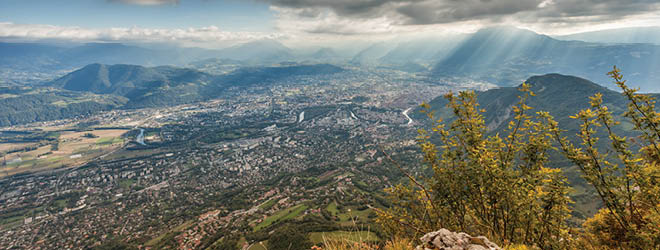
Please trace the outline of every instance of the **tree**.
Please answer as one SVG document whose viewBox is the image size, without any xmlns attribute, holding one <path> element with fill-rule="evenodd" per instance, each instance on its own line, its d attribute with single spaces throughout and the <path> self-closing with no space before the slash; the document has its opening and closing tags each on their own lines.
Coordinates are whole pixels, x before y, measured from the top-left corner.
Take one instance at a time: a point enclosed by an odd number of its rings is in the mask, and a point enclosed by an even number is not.
<svg viewBox="0 0 660 250">
<path fill-rule="evenodd" d="M 385 229 L 397 237 L 417 238 L 427 232 L 435 231 L 440 228 L 463 232 L 473 235 L 484 235 L 502 245 L 517 243 L 533 245 L 543 248 L 561 248 L 567 244 L 569 226 L 565 224 L 570 215 L 567 183 L 560 170 L 547 167 L 548 153 L 552 148 L 552 136 L 550 122 L 554 119 L 546 112 L 538 112 L 533 116 L 527 113 L 533 108 L 526 105 L 527 98 L 534 95 L 527 83 L 520 86 L 521 94 L 517 105 L 513 107 L 514 117 L 504 135 L 486 136 L 487 129 L 477 103 L 475 92 L 469 91 L 445 95 L 456 118 L 447 126 L 440 120 L 436 120 L 428 104 L 422 104 L 424 111 L 433 123 L 431 131 L 419 130 L 418 142 L 421 146 L 425 162 L 433 174 L 429 177 L 416 177 L 406 173 L 410 184 L 400 184 L 387 190 L 393 202 L 388 211 L 379 211 L 379 220 Z M 439 146 L 431 141 L 436 137 L 440 140 Z"/>
<path fill-rule="evenodd" d="M 82 137 L 89 138 L 97 138 L 100 137 L 92 133 L 87 132 L 89 133 L 85 133 Z"/>
<path fill-rule="evenodd" d="M 117 239 L 112 239 L 107 241 L 100 245 L 93 248 L 95 250 L 137 250 L 138 248 L 129 244 L 123 242 Z"/>
<path fill-rule="evenodd" d="M 621 89 L 629 101 L 628 110 L 623 114 L 640 134 L 639 138 L 628 138 L 619 136 L 613 132 L 613 127 L 619 125 L 608 108 L 603 104 L 602 95 L 598 94 L 590 98 L 591 108 L 580 111 L 571 118 L 582 120 L 581 130 L 577 135 L 581 140 L 580 146 L 576 146 L 563 136 L 556 122 L 549 121 L 553 135 L 559 143 L 563 154 L 580 168 L 585 180 L 594 186 L 605 207 L 584 223 L 588 238 L 596 239 L 598 245 L 613 248 L 624 248 L 647 249 L 660 247 L 660 143 L 660 114 L 656 111 L 654 99 L 650 95 L 636 94 L 637 90 L 628 87 L 618 68 L 608 73 Z M 605 130 L 611 146 L 607 152 L 600 152 L 595 146 L 600 139 L 594 135 L 600 130 Z"/>
<path fill-rule="evenodd" d="M 238 237 L 234 236 L 227 236 L 217 245 L 216 245 L 209 247 L 209 249 L 220 250 L 235 250 L 239 249 L 239 243 L 240 239 Z"/>
<path fill-rule="evenodd" d="M 313 245 L 309 240 L 308 235 L 304 233 L 294 225 L 286 225 L 274 231 L 272 235 L 268 238 L 268 249 L 275 250 L 283 250 L 306 249 L 310 249 Z"/>
</svg>

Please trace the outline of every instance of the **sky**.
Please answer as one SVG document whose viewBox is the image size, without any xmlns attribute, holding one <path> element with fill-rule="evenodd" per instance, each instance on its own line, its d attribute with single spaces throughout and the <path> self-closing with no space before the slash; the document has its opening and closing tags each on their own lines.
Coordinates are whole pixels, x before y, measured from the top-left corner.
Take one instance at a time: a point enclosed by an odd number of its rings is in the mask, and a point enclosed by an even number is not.
<svg viewBox="0 0 660 250">
<path fill-rule="evenodd" d="M 660 25 L 660 1 L 656 0 L 0 0 L 0 40 L 25 41 L 57 40 L 68 41 L 106 41 L 148 43 L 171 43 L 186 46 L 211 47 L 223 47 L 258 39 L 274 39 L 289 44 L 326 44 L 381 40 L 412 36 L 433 34 L 438 35 L 473 32 L 483 27 L 497 25 L 511 25 L 550 35 L 559 35 L 614 28 Z"/>
</svg>

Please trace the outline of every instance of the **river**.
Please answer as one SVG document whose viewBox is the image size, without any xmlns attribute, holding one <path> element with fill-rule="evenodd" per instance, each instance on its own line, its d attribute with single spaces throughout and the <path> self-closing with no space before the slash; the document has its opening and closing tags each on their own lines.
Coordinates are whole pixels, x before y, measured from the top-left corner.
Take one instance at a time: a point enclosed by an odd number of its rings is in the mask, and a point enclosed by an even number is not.
<svg viewBox="0 0 660 250">
<path fill-rule="evenodd" d="M 144 142 L 144 129 L 140 129 L 140 134 L 137 136 L 136 141 L 137 143 L 142 145 L 145 146 L 147 145 Z"/>
<path fill-rule="evenodd" d="M 408 125 L 412 125 L 414 121 L 410 118 L 408 114 L 412 109 L 413 108 L 409 108 L 407 109 L 402 113 L 408 120 L 407 126 Z"/>
<path fill-rule="evenodd" d="M 299 115 L 298 119 L 298 123 L 302 122 L 304 120 L 305 116 L 305 111 L 302 111 Z"/>
</svg>

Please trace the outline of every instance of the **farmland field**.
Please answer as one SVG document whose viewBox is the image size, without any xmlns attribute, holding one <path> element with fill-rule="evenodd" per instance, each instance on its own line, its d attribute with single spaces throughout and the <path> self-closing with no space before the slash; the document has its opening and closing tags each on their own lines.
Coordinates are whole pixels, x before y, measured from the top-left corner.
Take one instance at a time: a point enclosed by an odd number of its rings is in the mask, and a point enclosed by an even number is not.
<svg viewBox="0 0 660 250">
<path fill-rule="evenodd" d="M 258 231 L 269 226 L 275 222 L 278 221 L 282 221 L 295 218 L 296 217 L 301 213 L 307 209 L 309 207 L 306 205 L 299 205 L 292 207 L 282 210 L 279 211 L 273 215 L 267 218 L 262 222 L 254 228 L 254 231 Z"/>
<path fill-rule="evenodd" d="M 107 153 L 122 147 L 125 141 L 121 136 L 129 130 L 123 129 L 117 129 L 113 130 L 99 130 L 79 132 L 72 131 L 50 132 L 44 138 L 55 139 L 53 142 L 29 143 L 0 143 L 1 152 L 5 154 L 2 160 L 2 165 L 0 169 L 0 177 L 4 177 L 23 173 L 40 171 L 65 167 L 71 167 L 81 165 Z M 8 153 L 17 149 L 20 149 L 28 147 L 30 148 L 18 152 Z M 92 138 L 84 135 L 89 133 L 94 135 Z"/>
</svg>

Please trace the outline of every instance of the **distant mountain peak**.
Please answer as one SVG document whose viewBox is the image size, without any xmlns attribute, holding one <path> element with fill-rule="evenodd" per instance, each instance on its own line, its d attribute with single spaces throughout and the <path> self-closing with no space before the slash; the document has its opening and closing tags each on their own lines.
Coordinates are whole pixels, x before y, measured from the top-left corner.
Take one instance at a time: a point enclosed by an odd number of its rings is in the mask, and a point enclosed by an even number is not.
<svg viewBox="0 0 660 250">
<path fill-rule="evenodd" d="M 269 39 L 265 38 L 266 39 L 261 39 L 248 42 L 236 45 L 234 48 L 251 48 L 256 46 L 259 47 L 263 47 L 280 49 L 288 51 L 292 50 L 283 44 L 278 41 L 273 39 Z"/>
<path fill-rule="evenodd" d="M 113 42 L 88 42 L 90 43 L 85 43 L 85 45 L 97 45 L 114 46 L 127 46 L 121 43 Z"/>
<path fill-rule="evenodd" d="M 483 28 L 476 32 L 473 37 L 478 38 L 486 36 L 487 37 L 495 37 L 499 39 L 504 38 L 531 39 L 529 38 L 543 39 L 556 40 L 548 36 L 537 33 L 531 30 L 519 28 L 512 26 L 493 26 L 489 27 Z"/>
<path fill-rule="evenodd" d="M 291 49 L 287 47 L 278 41 L 271 39 L 261 39 L 259 40 L 252 41 L 245 43 L 236 45 L 219 51 L 217 57 L 227 59 L 231 59 L 245 61 L 274 62 L 280 62 L 289 60 L 293 58 Z"/>
<path fill-rule="evenodd" d="M 89 64 L 79 69 L 80 70 L 85 70 L 96 69 L 107 66 L 105 64 L 97 63 L 91 63 L 93 64 Z"/>
<path fill-rule="evenodd" d="M 529 32 L 537 34 L 537 33 L 528 29 L 522 28 L 517 27 L 509 25 L 498 25 L 494 26 L 490 26 L 482 28 L 477 32 L 490 32 L 494 31 L 505 32 Z"/>
</svg>

